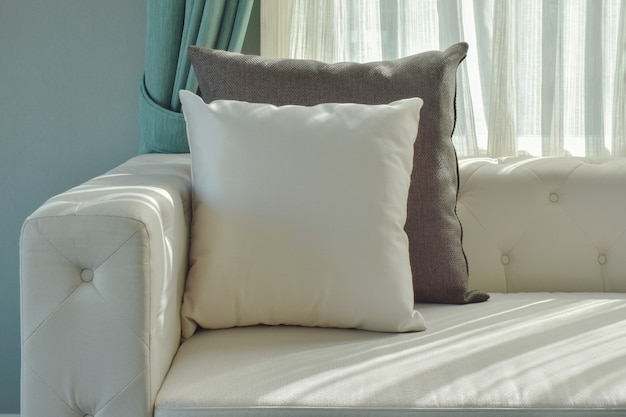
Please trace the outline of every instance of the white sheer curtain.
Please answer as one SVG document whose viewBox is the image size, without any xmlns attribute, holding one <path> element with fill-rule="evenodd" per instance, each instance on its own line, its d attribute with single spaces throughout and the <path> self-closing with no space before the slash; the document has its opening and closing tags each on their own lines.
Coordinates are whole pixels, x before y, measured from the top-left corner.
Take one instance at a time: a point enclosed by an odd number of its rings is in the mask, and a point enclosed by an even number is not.
<svg viewBox="0 0 626 417">
<path fill-rule="evenodd" d="M 626 1 L 621 0 L 261 0 L 261 53 L 266 56 L 315 59 L 328 62 L 349 61 L 362 62 L 396 58 L 426 50 L 441 49 L 461 40 L 470 43 L 470 54 L 458 72 L 457 127 L 453 138 L 460 156 L 488 155 L 493 156 L 524 155 L 626 156 Z"/>
</svg>

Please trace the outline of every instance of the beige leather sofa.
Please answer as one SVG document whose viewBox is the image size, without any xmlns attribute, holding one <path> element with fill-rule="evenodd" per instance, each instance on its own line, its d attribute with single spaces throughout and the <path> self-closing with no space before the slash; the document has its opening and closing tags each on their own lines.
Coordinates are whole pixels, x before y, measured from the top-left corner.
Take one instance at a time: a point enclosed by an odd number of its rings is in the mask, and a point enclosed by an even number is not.
<svg viewBox="0 0 626 417">
<path fill-rule="evenodd" d="M 22 348 L 22 417 L 257 416 L 550 416 L 626 416 L 626 159 L 472 159 L 460 161 L 459 213 L 464 229 L 464 245 L 470 268 L 470 286 L 491 292 L 489 302 L 466 305 L 417 305 L 429 326 L 425 332 L 396 334 L 341 329 L 277 326 L 201 331 L 180 345 L 180 306 L 187 265 L 190 218 L 190 168 L 188 155 L 143 155 L 46 202 L 24 223 L 21 244 Z"/>
</svg>

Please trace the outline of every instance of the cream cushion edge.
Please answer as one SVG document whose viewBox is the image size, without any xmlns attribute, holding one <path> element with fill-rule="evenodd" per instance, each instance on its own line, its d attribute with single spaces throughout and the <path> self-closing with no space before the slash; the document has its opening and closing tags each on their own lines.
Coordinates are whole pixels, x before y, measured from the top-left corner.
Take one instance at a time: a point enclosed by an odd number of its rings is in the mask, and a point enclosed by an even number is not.
<svg viewBox="0 0 626 417">
<path fill-rule="evenodd" d="M 198 327 L 212 329 L 263 324 L 353 328 L 389 332 L 421 331 L 425 329 L 424 319 L 413 307 L 412 281 L 407 238 L 404 228 L 413 154 L 422 100 L 418 98 L 405 99 L 385 105 L 331 103 L 314 106 L 278 106 L 217 99 L 208 105 L 190 91 L 181 91 L 180 96 L 186 121 L 192 162 L 193 208 L 189 272 L 181 312 L 183 338 L 191 337 Z"/>
</svg>

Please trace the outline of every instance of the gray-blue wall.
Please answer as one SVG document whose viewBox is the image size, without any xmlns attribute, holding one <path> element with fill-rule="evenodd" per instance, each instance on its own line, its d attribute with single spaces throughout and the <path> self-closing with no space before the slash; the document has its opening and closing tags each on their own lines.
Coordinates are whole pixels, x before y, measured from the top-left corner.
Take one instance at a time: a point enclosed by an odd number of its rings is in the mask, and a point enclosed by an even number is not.
<svg viewBox="0 0 626 417">
<path fill-rule="evenodd" d="M 24 218 L 49 197 L 104 171 L 131 157 L 138 149 L 137 103 L 139 81 L 142 73 L 145 42 L 145 0 L 0 0 L 0 193 L 1 199 L 0 242 L 0 413 L 19 413 L 20 340 L 19 279 L 18 246 L 20 229 Z"/>
<path fill-rule="evenodd" d="M 0 414 L 19 414 L 20 343 L 19 276 L 18 248 L 20 228 L 24 219 L 48 198 L 107 170 L 137 154 L 139 133 L 137 121 L 138 87 L 143 68 L 145 40 L 145 0 L 0 0 L 0 319 Z M 258 52 L 258 7 L 257 3 L 244 50 L 253 53 Z"/>
</svg>

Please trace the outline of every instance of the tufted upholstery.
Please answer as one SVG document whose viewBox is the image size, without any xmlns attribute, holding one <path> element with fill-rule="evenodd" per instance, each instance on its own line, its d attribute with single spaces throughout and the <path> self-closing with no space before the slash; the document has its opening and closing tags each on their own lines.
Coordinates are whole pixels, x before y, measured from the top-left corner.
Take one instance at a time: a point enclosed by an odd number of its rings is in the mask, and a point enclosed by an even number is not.
<svg viewBox="0 0 626 417">
<path fill-rule="evenodd" d="M 469 159 L 460 161 L 460 187 L 457 211 L 464 228 L 464 245 L 470 269 L 470 287 L 495 292 L 558 291 L 583 292 L 626 292 L 626 215 L 626 161 L 622 159 L 540 158 Z"/>
<path fill-rule="evenodd" d="M 188 155 L 142 155 L 101 176 L 49 200 L 24 222 L 20 247 L 22 326 L 22 413 L 23 417 L 132 416 L 152 416 L 155 400 L 180 344 L 179 310 L 187 264 L 191 185 Z M 469 263 L 471 287 L 494 292 L 572 291 L 577 292 L 626 292 L 626 159 L 597 160 L 554 158 L 534 159 L 505 158 L 460 160 L 460 183 L 458 213 L 464 228 L 464 246 Z"/>
<path fill-rule="evenodd" d="M 27 219 L 23 227 L 21 244 L 22 350 L 22 416 L 151 416 L 155 397 L 177 349 L 180 336 L 179 312 L 186 269 L 190 198 L 189 162 L 185 156 L 174 158 L 161 155 L 148 155 L 133 160 L 106 174 L 51 199 Z"/>
</svg>

